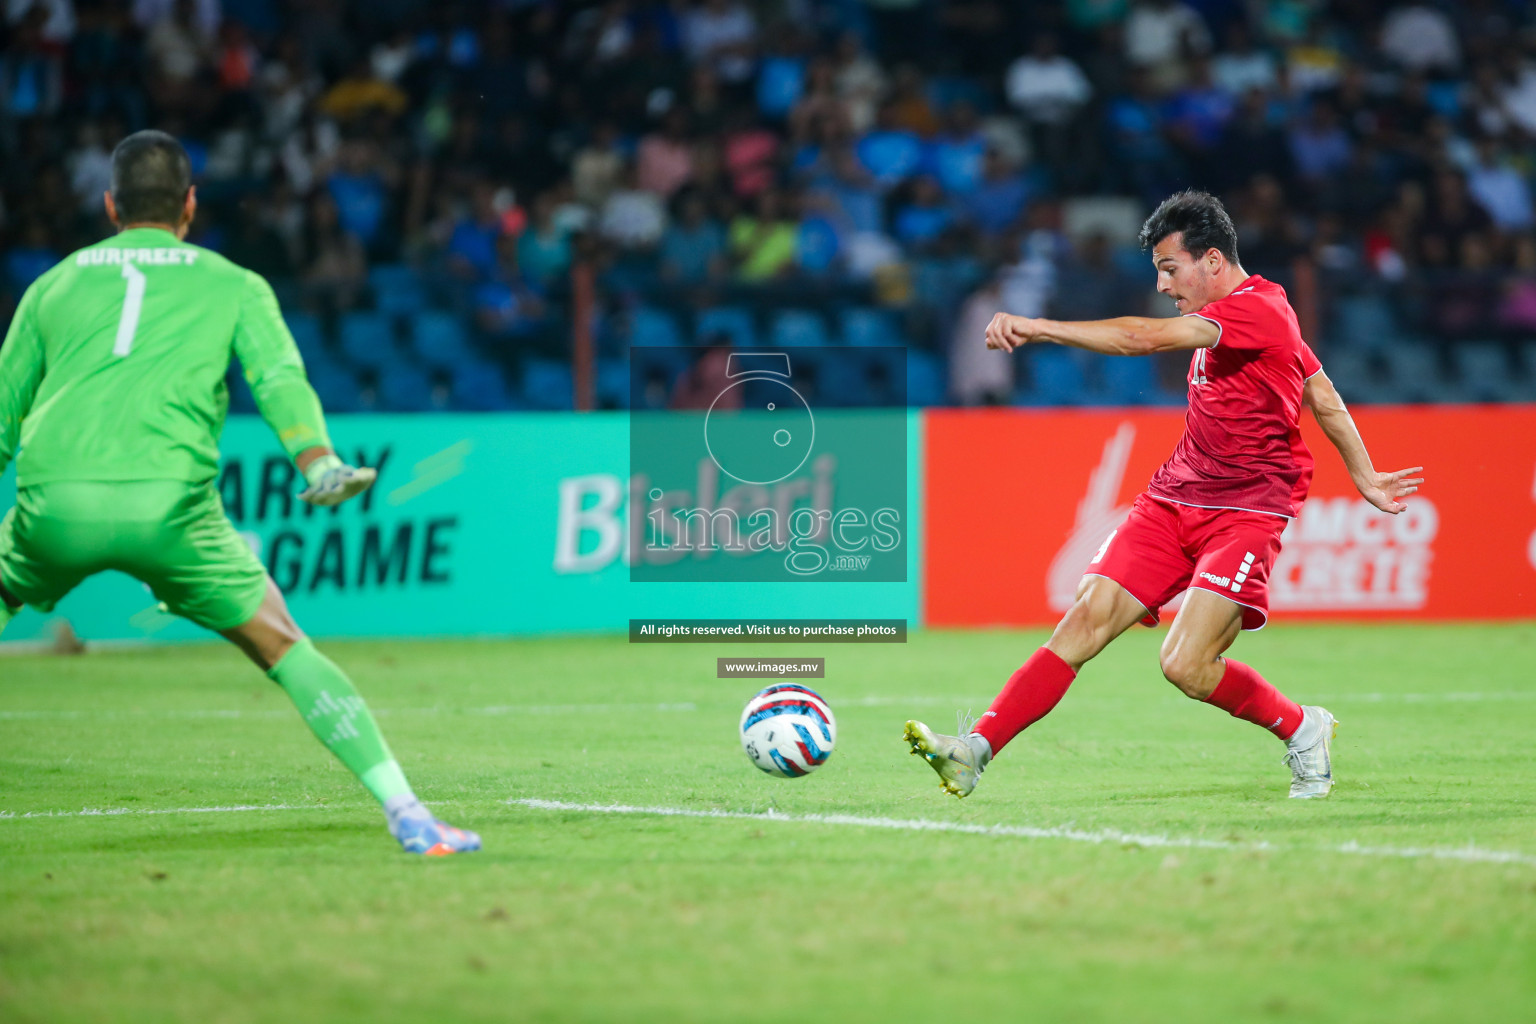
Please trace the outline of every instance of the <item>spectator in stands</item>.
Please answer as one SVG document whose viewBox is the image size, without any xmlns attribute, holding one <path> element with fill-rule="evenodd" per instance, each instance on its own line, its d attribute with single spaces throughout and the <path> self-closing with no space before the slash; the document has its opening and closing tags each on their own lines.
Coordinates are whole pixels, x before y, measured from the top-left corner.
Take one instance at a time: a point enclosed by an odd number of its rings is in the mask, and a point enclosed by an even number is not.
<svg viewBox="0 0 1536 1024">
<path fill-rule="evenodd" d="M 760 62 L 755 91 L 756 101 L 759 113 L 771 122 L 782 123 L 800 100 L 806 88 L 807 65 L 805 40 L 800 32 L 792 24 L 786 23 L 777 27 L 773 46 Z M 830 73 L 824 76 L 826 90 L 830 91 Z"/>
<path fill-rule="evenodd" d="M 946 114 L 944 131 L 928 146 L 927 161 L 929 169 L 945 192 L 952 196 L 962 196 L 974 192 L 982 182 L 987 140 L 980 128 L 976 110 L 969 101 L 959 100 L 952 104 Z"/>
<path fill-rule="evenodd" d="M 1059 174 L 1066 170 L 1075 148 L 1073 144 L 1077 134 L 1073 128 L 1076 118 L 1093 96 L 1092 86 L 1077 63 L 1059 52 L 1059 40 L 1053 32 L 1041 32 L 1036 35 L 1029 53 L 1020 57 L 1009 67 L 1005 87 L 1008 100 L 1024 117 L 1030 128 L 1034 144 L 1043 159 Z"/>
<path fill-rule="evenodd" d="M 122 136 L 121 124 L 115 119 L 109 119 L 103 127 L 92 121 L 82 122 L 77 135 L 77 143 L 67 160 L 71 189 L 83 213 L 95 214 L 102 203 L 102 195 L 111 186 L 111 151 L 103 141 L 104 136 L 116 139 Z"/>
<path fill-rule="evenodd" d="M 1350 162 L 1352 147 L 1348 134 L 1339 123 L 1338 115 L 1330 103 L 1319 100 L 1313 102 L 1305 119 L 1292 127 L 1289 136 L 1291 157 L 1300 178 L 1314 185 L 1325 182 Z"/>
<path fill-rule="evenodd" d="M 1137 69 L 1129 76 L 1129 91 L 1111 101 L 1106 112 L 1110 151 L 1110 179 L 1120 187 L 1134 192 L 1150 205 L 1155 205 L 1158 197 L 1167 195 L 1182 177 L 1182 169 L 1168 140 L 1163 105 L 1154 91 L 1152 78 L 1146 69 Z"/>
<path fill-rule="evenodd" d="M 326 179 L 326 187 L 336 205 L 341 229 L 355 237 L 368 249 L 384 244 L 390 190 L 398 173 L 369 140 L 358 138 L 342 143 L 335 170 Z"/>
<path fill-rule="evenodd" d="M 372 63 L 367 56 L 359 56 L 353 63 L 348 73 L 319 99 L 318 110 L 345 123 L 376 110 L 396 117 L 404 111 L 409 101 L 404 92 L 390 81 L 378 77 Z"/>
<path fill-rule="evenodd" d="M 795 266 L 797 226 L 782 194 L 776 188 L 768 188 L 757 194 L 753 213 L 739 215 L 729 226 L 729 249 L 735 264 L 736 275 L 742 282 L 767 282 L 789 273 Z"/>
<path fill-rule="evenodd" d="M 198 96 L 195 81 L 210 67 L 212 59 L 211 30 L 200 25 L 194 0 L 175 0 L 174 4 L 165 8 L 153 22 L 147 33 L 145 45 L 152 72 L 151 89 L 156 102 L 164 108 L 181 111 L 197 106 L 206 105 L 207 95 Z"/>
<path fill-rule="evenodd" d="M 1209 61 L 1201 57 L 1191 61 L 1189 77 L 1184 85 L 1174 93 L 1168 102 L 1166 114 L 1169 133 L 1193 163 L 1203 163 L 1218 146 L 1236 110 L 1234 97 L 1217 86 L 1213 79 Z"/>
<path fill-rule="evenodd" d="M 454 217 L 444 248 L 448 269 L 457 277 L 466 281 L 484 280 L 494 272 L 497 259 L 497 245 L 502 232 L 501 213 L 497 210 L 496 187 L 488 180 L 478 179 L 473 186 L 468 209 Z"/>
<path fill-rule="evenodd" d="M 687 114 L 683 109 L 675 106 L 664 115 L 659 130 L 648 134 L 641 139 L 636 155 L 637 182 L 640 188 L 667 199 L 692 178 L 695 142 L 689 137 Z"/>
<path fill-rule="evenodd" d="M 1504 281 L 1498 314 L 1498 322 L 1506 331 L 1526 336 L 1536 333 L 1536 238 L 1527 232 L 1516 239 L 1514 249 L 1514 272 Z"/>
<path fill-rule="evenodd" d="M 755 20 L 745 5 L 735 0 L 703 0 L 683 17 L 683 42 L 689 59 L 695 63 L 710 63 L 725 84 L 735 85 L 747 82 L 755 71 L 758 30 Z"/>
<path fill-rule="evenodd" d="M 1472 198 L 1492 219 L 1495 226 L 1501 231 L 1514 232 L 1528 230 L 1536 223 L 1533 213 L 1531 190 L 1528 181 L 1512 164 L 1507 153 L 1496 139 L 1486 136 L 1478 141 L 1476 159 L 1467 170 L 1467 187 Z"/>
<path fill-rule="evenodd" d="M 885 104 L 889 109 L 889 123 L 893 127 L 913 133 L 921 139 L 930 139 L 940 129 L 940 117 L 928 95 L 927 82 L 918 67 L 913 64 L 904 64 L 896 68 L 892 83 L 891 93 Z"/>
<path fill-rule="evenodd" d="M 1443 12 L 1427 4 L 1411 4 L 1393 9 L 1387 15 L 1381 29 L 1380 46 L 1382 53 L 1402 67 L 1414 71 L 1455 71 L 1460 63 L 1460 46 L 1454 25 Z"/>
<path fill-rule="evenodd" d="M 718 282 L 724 277 L 727 267 L 725 237 L 721 226 L 709 219 L 704 197 L 695 189 L 685 189 L 674 198 L 674 216 L 662 239 L 659 250 L 659 273 L 664 282 L 689 288 Z"/>
<path fill-rule="evenodd" d="M 533 202 L 529 224 L 517 237 L 517 263 L 530 282 L 544 293 L 568 273 L 572 259 L 572 244 L 569 229 L 558 220 L 559 193 L 552 189 L 540 193 Z"/>
<path fill-rule="evenodd" d="M 1518 48 L 1510 47 L 1504 50 L 1500 58 L 1504 79 L 1502 90 L 1502 101 L 1503 109 L 1519 128 L 1528 135 L 1536 136 L 1536 65 L 1526 60 Z"/>
<path fill-rule="evenodd" d="M 1001 236 L 1012 230 L 1024 213 L 1029 195 L 1029 187 L 1023 174 L 996 147 L 990 147 L 984 156 L 982 182 L 976 190 L 959 201 L 965 221 L 985 236 Z"/>
<path fill-rule="evenodd" d="M 888 103 L 881 107 L 875 128 L 856 141 L 856 152 L 861 164 L 880 188 L 889 190 L 919 169 L 923 156 L 923 143 L 916 133 L 898 124 L 896 107 Z"/>
<path fill-rule="evenodd" d="M 908 196 L 898 200 L 893 221 L 893 232 L 897 240 L 910 249 L 922 250 L 928 247 L 954 223 L 955 215 L 938 181 L 930 175 L 921 175 L 911 180 L 904 188 Z"/>
<path fill-rule="evenodd" d="M 1008 404 L 1013 390 L 1015 361 L 1009 354 L 989 349 L 985 343 L 986 328 L 995 314 L 1004 307 L 998 275 L 993 275 L 965 300 L 948 340 L 949 396 L 956 404 L 969 406 Z"/>
<path fill-rule="evenodd" d="M 640 188 L 634 168 L 630 166 L 626 170 L 624 183 L 609 194 L 598 215 L 598 232 L 602 237 L 626 250 L 651 250 L 658 243 L 666 226 L 666 211 L 662 198 L 655 193 Z"/>
<path fill-rule="evenodd" d="M 791 139 L 798 145 L 806 145 L 822 131 L 831 130 L 844 137 L 852 134 L 852 123 L 846 102 L 838 93 L 835 83 L 835 69 L 830 59 L 822 58 L 812 63 L 808 71 L 806 87 L 789 112 L 787 123 Z"/>
<path fill-rule="evenodd" d="M 850 131 L 857 135 L 866 131 L 874 124 L 878 107 L 888 88 L 888 79 L 881 65 L 865 51 L 858 33 L 846 30 L 838 39 L 835 56 L 835 89 L 845 107 Z"/>
<path fill-rule="evenodd" d="M 623 178 L 625 159 L 619 143 L 619 133 L 613 122 L 605 120 L 597 123 L 588 142 L 577 151 L 572 160 L 572 177 L 576 198 L 594 208 L 600 208 Z"/>
<path fill-rule="evenodd" d="M 756 121 L 751 112 L 739 108 L 729 119 L 723 142 L 724 163 L 735 194 L 743 199 L 754 197 L 772 185 L 776 176 L 780 145 L 779 136 Z"/>
<path fill-rule="evenodd" d="M 539 289 L 523 272 L 518 262 L 518 242 L 509 235 L 502 235 L 497 242 L 497 264 L 490 278 L 475 287 L 473 298 L 477 324 L 485 335 L 498 340 L 526 338 L 540 328 L 545 312 L 544 301 Z"/>
<path fill-rule="evenodd" d="M 1477 253 L 1476 245 L 1469 251 L 1465 240 L 1470 236 L 1485 236 L 1493 227 L 1492 219 L 1468 194 L 1465 180 L 1461 174 L 1449 169 L 1438 172 L 1418 230 L 1418 262 L 1424 267 L 1443 270 L 1458 266 L 1469 252 Z"/>
<path fill-rule="evenodd" d="M 1211 75 L 1216 85 L 1235 99 L 1243 96 L 1251 90 L 1269 91 L 1278 84 L 1278 68 L 1271 54 L 1255 46 L 1250 28 L 1242 19 L 1236 19 L 1228 25 L 1224 49 L 1211 59 Z"/>
<path fill-rule="evenodd" d="M 1211 47 L 1210 31 L 1204 21 L 1194 9 L 1180 0 L 1136 0 L 1124 24 L 1125 56 L 1132 66 L 1149 72 L 1152 80 L 1161 88 L 1176 86 L 1184 78 L 1184 61 L 1190 57 L 1207 54 Z"/>
<path fill-rule="evenodd" d="M 335 202 L 327 192 L 316 192 L 308 207 L 306 252 L 307 259 L 303 275 L 306 296 L 310 304 L 322 310 L 342 311 L 354 308 L 366 284 L 367 266 L 363 247 L 357 238 L 342 231 Z"/>
<path fill-rule="evenodd" d="M 826 197 L 827 203 L 818 202 L 818 209 L 838 211 L 846 224 L 847 230 L 863 232 L 881 232 L 884 228 L 884 200 L 850 146 L 844 145 L 831 151 L 806 174 L 807 191 Z"/>
<path fill-rule="evenodd" d="M 1208 164 L 1215 186 L 1225 189 L 1244 184 L 1258 174 L 1269 173 L 1285 182 L 1291 181 L 1293 177 L 1290 143 L 1285 131 L 1271 117 L 1269 97 L 1257 89 L 1248 92 L 1226 127 L 1215 156 Z"/>
</svg>

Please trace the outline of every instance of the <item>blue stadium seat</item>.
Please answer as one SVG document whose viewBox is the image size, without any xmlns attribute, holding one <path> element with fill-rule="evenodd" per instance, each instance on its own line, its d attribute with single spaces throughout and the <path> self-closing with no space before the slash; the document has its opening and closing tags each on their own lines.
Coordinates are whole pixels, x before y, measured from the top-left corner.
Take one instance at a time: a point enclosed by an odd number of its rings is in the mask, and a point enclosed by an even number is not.
<svg viewBox="0 0 1536 1024">
<path fill-rule="evenodd" d="M 358 366 L 379 369 L 399 360 L 395 346 L 392 320 L 384 314 L 373 312 L 350 312 L 342 316 L 340 324 L 340 346 L 343 353 Z"/>
<path fill-rule="evenodd" d="M 315 353 L 325 351 L 324 335 L 319 319 L 310 314 L 299 312 L 285 312 L 283 316 L 287 326 L 306 362 L 314 358 Z"/>
<path fill-rule="evenodd" d="M 813 375 L 815 380 L 815 397 L 807 396 L 815 410 L 863 406 L 868 402 L 865 353 L 852 351 L 842 347 L 829 347 L 796 354 L 794 373 Z"/>
<path fill-rule="evenodd" d="M 393 314 L 411 314 L 423 309 L 426 305 L 425 291 L 416 270 L 406 266 L 397 264 L 382 264 L 369 269 L 368 278 L 374 297 L 376 308 L 382 312 Z"/>
<path fill-rule="evenodd" d="M 380 376 L 379 390 L 382 407 L 394 412 L 423 412 L 433 409 L 429 372 L 422 366 L 398 362 L 386 368 Z"/>
<path fill-rule="evenodd" d="M 903 345 L 905 340 L 892 315 L 887 311 L 866 307 L 853 307 L 842 310 L 840 317 L 843 343 L 853 346 L 868 346 Z"/>
<path fill-rule="evenodd" d="M 1458 401 L 1464 397 L 1459 386 L 1446 380 L 1436 350 L 1421 342 L 1402 341 L 1383 351 L 1389 372 L 1388 376 L 1393 400 L 1403 402 Z"/>
<path fill-rule="evenodd" d="M 603 359 L 597 363 L 595 384 L 596 400 L 599 407 L 628 408 L 631 402 L 629 361 L 620 359 Z"/>
<path fill-rule="evenodd" d="M 1380 295 L 1365 294 L 1341 297 L 1335 304 L 1329 336 L 1331 345 L 1336 348 L 1350 347 L 1372 352 L 1390 347 L 1400 340 L 1401 332 L 1388 301 Z"/>
<path fill-rule="evenodd" d="M 463 323 L 455 314 L 439 311 L 423 311 L 411 319 L 413 348 L 418 357 L 431 367 L 448 368 L 476 358 Z"/>
<path fill-rule="evenodd" d="M 824 319 L 818 314 L 807 310 L 788 309 L 778 312 L 773 318 L 770 336 L 771 347 L 822 347 L 829 344 L 829 336 Z"/>
<path fill-rule="evenodd" d="M 1054 346 L 1024 350 L 1024 368 L 1029 380 L 1028 385 L 1016 396 L 1020 404 L 1039 406 L 1072 406 L 1084 404 L 1091 398 L 1082 363 L 1073 352 Z"/>
<path fill-rule="evenodd" d="M 493 364 L 480 360 L 463 362 L 453 368 L 452 398 L 455 408 L 467 411 L 496 411 L 514 407 L 507 390 L 505 381 L 499 368 Z"/>
<path fill-rule="evenodd" d="M 709 341 L 719 334 L 726 335 L 734 347 L 741 348 L 755 347 L 757 343 L 756 328 L 751 314 L 748 310 L 738 307 L 712 307 L 700 311 L 696 319 L 695 339 L 699 344 Z"/>
<path fill-rule="evenodd" d="M 946 391 L 946 376 L 943 361 L 936 355 L 928 352 L 907 350 L 907 403 L 911 406 L 929 406 L 943 404 Z"/>
<path fill-rule="evenodd" d="M 571 367 L 567 363 L 546 359 L 531 359 L 524 366 L 522 394 L 529 406 L 536 409 L 555 410 L 567 410 L 573 408 L 573 384 Z"/>
<path fill-rule="evenodd" d="M 1499 402 L 1516 400 L 1521 396 L 1522 390 L 1512 371 L 1504 346 L 1495 341 L 1467 341 L 1456 345 L 1453 350 L 1454 361 L 1466 394 L 1472 401 Z"/>
<path fill-rule="evenodd" d="M 349 371 L 329 361 L 321 361 L 306 367 L 308 377 L 320 400 L 323 409 L 329 412 L 354 412 L 360 409 L 360 389 L 356 377 Z"/>
<path fill-rule="evenodd" d="M 677 347 L 685 344 L 676 319 L 670 312 L 644 307 L 640 307 L 630 311 L 630 341 L 633 346 L 666 346 Z"/>
</svg>

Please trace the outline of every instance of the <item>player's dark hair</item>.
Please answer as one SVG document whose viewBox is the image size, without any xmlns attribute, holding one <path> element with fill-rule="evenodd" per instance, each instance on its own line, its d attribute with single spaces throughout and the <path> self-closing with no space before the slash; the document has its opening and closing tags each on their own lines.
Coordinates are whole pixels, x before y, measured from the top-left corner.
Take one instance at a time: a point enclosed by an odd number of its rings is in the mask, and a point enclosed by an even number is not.
<svg viewBox="0 0 1536 1024">
<path fill-rule="evenodd" d="M 179 222 L 191 181 L 190 161 L 184 148 L 174 137 L 161 131 L 143 130 L 127 136 L 115 147 L 112 157 L 111 194 L 122 223 L 150 223 L 175 225 Z"/>
<path fill-rule="evenodd" d="M 1142 249 L 1148 249 L 1171 234 L 1182 233 L 1184 249 L 1197 258 L 1213 248 L 1220 252 L 1232 264 L 1239 265 L 1236 228 L 1220 200 L 1207 192 L 1192 189 L 1177 193 L 1165 200 L 1148 218 L 1141 229 L 1138 240 Z"/>
</svg>

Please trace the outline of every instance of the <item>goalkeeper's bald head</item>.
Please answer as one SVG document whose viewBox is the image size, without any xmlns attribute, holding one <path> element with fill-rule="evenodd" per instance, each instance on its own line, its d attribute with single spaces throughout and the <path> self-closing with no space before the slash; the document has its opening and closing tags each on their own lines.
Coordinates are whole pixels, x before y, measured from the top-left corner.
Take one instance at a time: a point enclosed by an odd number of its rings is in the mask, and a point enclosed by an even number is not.
<svg viewBox="0 0 1536 1024">
<path fill-rule="evenodd" d="M 143 130 L 127 136 L 117 146 L 112 154 L 111 195 L 119 224 L 160 224 L 174 226 L 181 224 L 191 186 L 190 160 L 184 148 L 173 136 L 157 130 Z"/>
</svg>

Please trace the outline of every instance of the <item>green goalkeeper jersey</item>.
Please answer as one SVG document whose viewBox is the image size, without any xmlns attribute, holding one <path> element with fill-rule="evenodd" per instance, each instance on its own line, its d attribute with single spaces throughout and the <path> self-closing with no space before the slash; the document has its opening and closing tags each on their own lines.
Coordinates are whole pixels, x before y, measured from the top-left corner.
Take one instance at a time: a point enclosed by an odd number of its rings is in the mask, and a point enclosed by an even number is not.
<svg viewBox="0 0 1536 1024">
<path fill-rule="evenodd" d="M 24 294 L 0 352 L 0 472 L 16 456 L 19 487 L 62 481 L 179 480 L 201 485 L 216 475 L 219 439 L 229 402 L 225 378 L 232 355 L 238 357 L 259 409 L 290 456 L 329 442 L 322 412 L 270 286 L 261 277 L 208 250 L 180 241 L 163 228 L 134 228 L 74 253 L 34 282 Z"/>
</svg>

